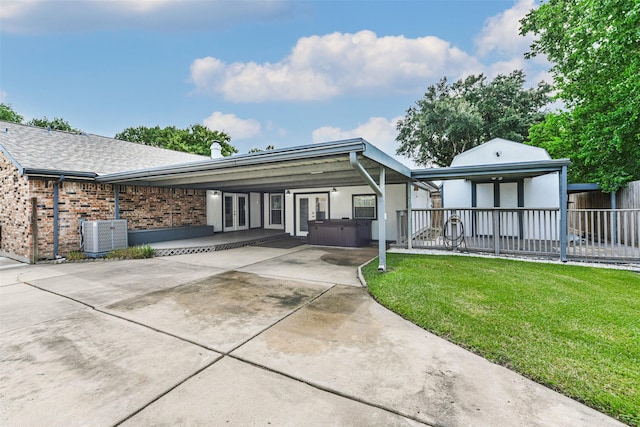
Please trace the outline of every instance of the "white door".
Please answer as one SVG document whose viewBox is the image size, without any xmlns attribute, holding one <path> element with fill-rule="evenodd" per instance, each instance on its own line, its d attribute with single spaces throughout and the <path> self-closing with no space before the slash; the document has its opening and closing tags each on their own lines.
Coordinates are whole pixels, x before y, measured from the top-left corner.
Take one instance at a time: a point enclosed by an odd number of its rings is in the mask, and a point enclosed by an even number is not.
<svg viewBox="0 0 640 427">
<path fill-rule="evenodd" d="M 315 220 L 328 219 L 328 193 L 321 194 L 296 194 L 296 236 L 307 236 L 309 227 L 308 226 L 308 221 Z"/>
<path fill-rule="evenodd" d="M 516 211 L 511 212 L 502 212 L 500 219 L 500 235 L 502 236 L 517 237 L 519 234 L 520 214 Z M 518 207 L 518 184 L 514 182 L 510 182 L 508 183 L 500 183 L 499 192 L 500 202 L 500 207 L 506 209 Z"/>
<path fill-rule="evenodd" d="M 248 195 L 244 194 L 224 193 L 223 213 L 224 211 L 223 221 L 224 231 L 231 231 L 244 230 L 248 229 Z"/>
<path fill-rule="evenodd" d="M 476 206 L 479 208 L 488 208 L 497 207 L 505 209 L 517 208 L 518 204 L 518 185 L 516 182 L 498 183 L 478 183 L 476 186 Z M 501 212 L 497 219 L 499 226 L 499 235 L 512 237 L 519 235 L 519 214 L 516 210 L 512 212 Z M 494 215 L 498 215 L 498 212 L 485 211 L 481 211 L 475 214 L 475 234 L 491 236 L 493 233 Z M 498 206 L 495 206 L 496 199 L 495 191 L 498 191 Z"/>
<path fill-rule="evenodd" d="M 479 208 L 494 208 L 494 183 L 478 183 L 476 186 L 476 206 Z M 493 233 L 493 212 L 489 211 L 480 211 L 475 214 L 475 234 L 482 236 L 491 236 Z"/>
</svg>

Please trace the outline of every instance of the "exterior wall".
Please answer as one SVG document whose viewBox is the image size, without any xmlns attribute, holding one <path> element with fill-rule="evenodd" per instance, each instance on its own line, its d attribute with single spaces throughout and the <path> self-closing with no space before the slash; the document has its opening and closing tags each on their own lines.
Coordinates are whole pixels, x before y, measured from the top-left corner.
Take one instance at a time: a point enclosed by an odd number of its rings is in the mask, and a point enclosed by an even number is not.
<svg viewBox="0 0 640 427">
<path fill-rule="evenodd" d="M 0 255 L 16 258 L 22 261 L 28 261 L 31 257 L 31 226 L 30 222 L 31 214 L 31 206 L 29 198 L 29 184 L 26 178 L 20 176 L 18 170 L 4 154 L 0 153 L 0 191 L 2 195 L 0 203 Z"/>
<path fill-rule="evenodd" d="M 294 236 L 294 194 L 300 194 L 324 192 L 329 194 L 329 219 L 352 218 L 352 196 L 362 194 L 375 194 L 371 187 L 366 186 L 338 187 L 336 192 L 332 192 L 332 188 L 315 188 L 291 190 L 291 194 L 285 197 L 285 231 Z M 386 188 L 386 226 L 385 231 L 387 240 L 396 240 L 397 226 L 396 211 L 407 208 L 407 195 L 406 184 L 388 184 Z M 413 193 L 415 198 L 411 201 L 414 209 L 430 207 L 430 199 L 428 191 L 422 189 Z M 373 240 L 378 240 L 378 221 L 372 221 L 372 236 Z M 377 217 L 380 218 L 380 212 Z"/>
<path fill-rule="evenodd" d="M 0 180 L 3 195 L 1 204 L 0 226 L 2 227 L 0 239 L 0 254 L 28 262 L 32 257 L 31 198 L 36 198 L 37 238 L 38 259 L 54 258 L 54 180 L 34 179 L 19 176 L 17 168 L 4 156 L 0 156 Z M 121 186 L 119 194 L 120 218 L 127 219 L 129 230 L 170 227 L 206 225 L 206 204 L 205 191 L 148 187 L 139 187 Z M 58 253 L 64 255 L 80 248 L 80 224 L 82 220 L 96 220 L 113 219 L 115 215 L 115 199 L 114 186 L 89 182 L 64 181 L 59 183 L 58 198 Z"/>
<path fill-rule="evenodd" d="M 491 164 L 508 163 L 542 160 L 550 160 L 550 157 L 546 150 L 541 148 L 497 138 L 475 147 L 456 156 L 453 160 L 450 166 L 465 166 Z"/>
<path fill-rule="evenodd" d="M 253 192 L 249 194 L 249 216 L 250 220 L 249 225 L 250 228 L 262 228 L 262 213 L 261 194 Z"/>
<path fill-rule="evenodd" d="M 524 206 L 534 208 L 559 208 L 560 204 L 560 195 L 559 190 L 560 186 L 558 173 L 553 173 L 524 180 Z"/>
<path fill-rule="evenodd" d="M 206 191 L 202 190 L 149 187 L 143 187 L 121 186 L 119 194 L 120 212 L 120 219 L 128 219 L 128 230 L 141 230 L 155 228 L 177 227 L 207 225 Z M 111 196 L 113 200 L 113 190 Z"/>
<path fill-rule="evenodd" d="M 456 156 L 450 166 L 466 166 L 511 163 L 545 160 L 550 160 L 550 156 L 544 149 L 502 139 L 494 139 Z M 524 206 L 532 208 L 559 208 L 559 175 L 554 173 L 536 177 L 524 179 Z M 442 199 L 443 207 L 459 208 L 471 207 L 472 185 L 469 180 L 445 180 L 443 184 L 443 194 Z M 477 207 L 493 207 L 493 191 L 483 199 L 483 191 L 477 191 Z M 510 200 L 518 195 L 503 194 L 503 190 L 507 192 L 512 192 L 512 188 L 508 186 L 501 186 L 501 198 Z M 509 207 L 514 204 L 506 203 Z"/>
<path fill-rule="evenodd" d="M 222 191 L 206 190 L 206 225 L 214 226 L 214 232 L 219 232 L 223 230 L 222 211 Z"/>
<path fill-rule="evenodd" d="M 472 198 L 471 193 L 471 183 L 464 180 L 448 180 L 443 182 L 442 187 L 442 207 L 471 207 L 471 202 Z"/>
<path fill-rule="evenodd" d="M 91 220 L 112 219 L 114 215 L 114 205 L 113 186 L 91 183 L 66 181 L 59 184 L 58 197 L 58 254 L 65 254 L 75 250 L 79 250 L 80 238 L 80 219 Z M 30 196 L 37 198 L 38 246 L 38 258 L 53 258 L 54 254 L 54 188 L 55 184 L 53 180 L 29 179 Z"/>
<path fill-rule="evenodd" d="M 557 172 L 536 177 L 524 179 L 524 207 L 531 208 L 559 208 L 559 176 Z M 443 195 L 442 202 L 444 208 L 464 208 L 471 207 L 472 203 L 472 185 L 471 181 L 461 180 L 448 180 L 443 182 Z M 493 207 L 494 203 L 493 196 L 493 191 L 485 195 L 479 187 L 476 194 L 477 196 L 477 207 Z M 517 201 L 517 194 L 513 194 L 513 188 L 503 185 L 501 187 L 501 197 L 503 200 L 508 199 L 513 199 Z M 511 207 L 517 205 L 513 203 L 502 207 Z"/>
</svg>

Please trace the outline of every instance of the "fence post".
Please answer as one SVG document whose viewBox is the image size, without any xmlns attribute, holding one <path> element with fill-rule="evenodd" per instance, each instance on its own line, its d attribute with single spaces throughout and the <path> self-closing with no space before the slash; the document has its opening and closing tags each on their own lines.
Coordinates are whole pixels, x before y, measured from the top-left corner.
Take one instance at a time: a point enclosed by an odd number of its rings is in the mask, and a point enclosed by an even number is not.
<svg viewBox="0 0 640 427">
<path fill-rule="evenodd" d="M 611 195 L 611 210 L 613 226 L 612 235 L 612 245 L 616 245 L 618 237 L 617 234 L 617 219 L 616 208 L 617 210 L 616 203 L 616 192 L 612 190 Z"/>
<path fill-rule="evenodd" d="M 499 219 L 499 211 L 495 209 L 493 210 L 492 211 L 493 229 L 494 247 L 494 251 L 496 255 L 500 255 L 500 246 Z"/>
</svg>

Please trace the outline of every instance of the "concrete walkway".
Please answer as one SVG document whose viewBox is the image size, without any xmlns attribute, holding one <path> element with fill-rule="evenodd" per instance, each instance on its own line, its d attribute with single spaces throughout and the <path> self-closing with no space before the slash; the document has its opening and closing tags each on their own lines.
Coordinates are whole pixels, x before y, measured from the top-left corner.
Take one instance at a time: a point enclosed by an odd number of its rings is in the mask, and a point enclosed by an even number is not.
<svg viewBox="0 0 640 427">
<path fill-rule="evenodd" d="M 40 265 L 0 270 L 0 426 L 169 425 L 319 425 L 547 426 L 552 425 L 589 426 L 621 425 L 614 420 L 445 341 L 417 327 L 377 304 L 360 285 L 355 267 L 376 255 L 376 249 L 333 249 L 303 246 L 293 248 L 247 247 L 225 251 L 131 261 L 104 261 L 74 264 Z"/>
</svg>

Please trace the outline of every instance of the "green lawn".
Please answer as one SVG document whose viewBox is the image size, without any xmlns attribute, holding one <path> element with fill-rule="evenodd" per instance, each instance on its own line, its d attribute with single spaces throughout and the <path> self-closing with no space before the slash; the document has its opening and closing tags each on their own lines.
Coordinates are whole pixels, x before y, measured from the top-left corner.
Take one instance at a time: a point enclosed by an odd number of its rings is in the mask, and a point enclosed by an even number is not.
<svg viewBox="0 0 640 427">
<path fill-rule="evenodd" d="M 410 255 L 389 253 L 387 257 L 388 273 L 377 273 L 377 262 L 372 262 L 362 270 L 370 291 L 378 301 L 407 319 L 442 337 L 631 425 L 640 426 L 640 274 L 628 271 L 491 258 L 468 257 L 451 255 Z"/>
</svg>

